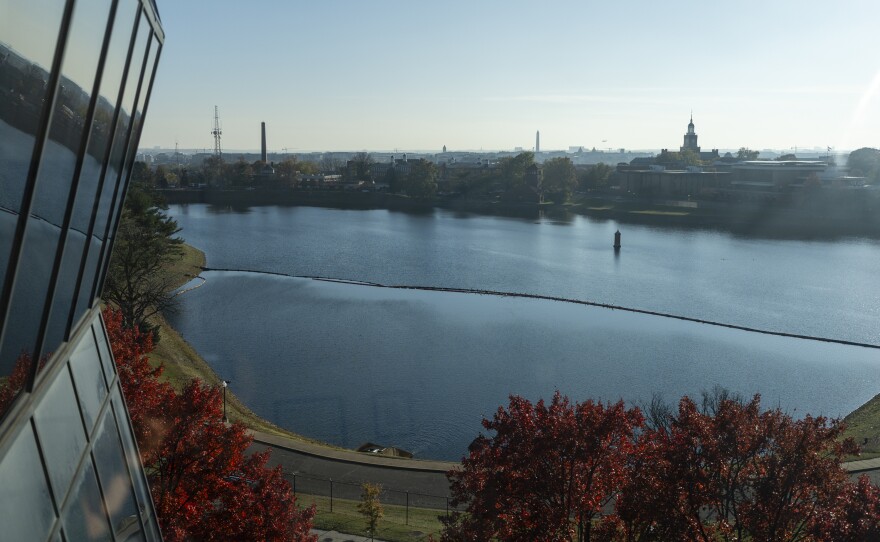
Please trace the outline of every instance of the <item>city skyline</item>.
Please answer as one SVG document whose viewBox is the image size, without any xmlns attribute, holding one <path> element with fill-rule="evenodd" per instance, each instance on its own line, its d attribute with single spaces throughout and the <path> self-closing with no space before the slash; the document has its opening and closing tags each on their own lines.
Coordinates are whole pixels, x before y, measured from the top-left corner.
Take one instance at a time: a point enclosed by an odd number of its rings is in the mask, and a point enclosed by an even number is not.
<svg viewBox="0 0 880 542">
<path fill-rule="evenodd" d="M 863 53 L 880 45 L 870 23 L 880 8 L 868 2 L 847 2 L 843 9 L 807 2 L 796 7 L 748 2 L 733 7 L 682 2 L 673 5 L 593 6 L 562 2 L 541 11 L 522 1 L 493 6 L 448 2 L 442 8 L 399 2 L 369 3 L 326 2 L 297 5 L 265 1 L 258 12 L 242 12 L 240 4 L 222 1 L 207 6 L 184 3 L 162 5 L 161 16 L 168 35 L 141 144 L 145 147 L 212 149 L 213 106 L 219 107 L 225 149 L 259 149 L 259 122 L 266 121 L 269 152 L 384 150 L 508 150 L 533 148 L 535 131 L 541 130 L 543 149 L 645 149 L 678 148 L 691 111 L 703 148 L 833 148 L 838 151 L 880 145 L 872 128 L 880 122 L 880 71 Z"/>
</svg>

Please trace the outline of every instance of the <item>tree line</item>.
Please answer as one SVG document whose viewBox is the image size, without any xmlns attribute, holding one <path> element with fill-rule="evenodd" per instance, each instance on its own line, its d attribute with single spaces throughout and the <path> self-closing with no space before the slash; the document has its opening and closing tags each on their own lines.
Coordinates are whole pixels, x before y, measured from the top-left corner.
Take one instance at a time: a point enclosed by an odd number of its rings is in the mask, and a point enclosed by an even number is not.
<svg viewBox="0 0 880 542">
<path fill-rule="evenodd" d="M 447 181 L 446 188 L 449 193 L 466 197 L 483 198 L 497 197 L 509 201 L 549 201 L 560 204 L 569 201 L 576 190 L 601 190 L 608 186 L 613 167 L 604 163 L 588 166 L 575 166 L 568 157 L 559 157 L 547 160 L 540 166 L 540 186 L 526 187 L 526 171 L 536 163 L 532 152 L 525 152 L 499 159 L 497 163 L 481 168 L 468 168 L 445 172 L 445 167 L 425 159 L 409 160 L 403 168 L 398 164 L 391 164 L 379 175 L 374 174 L 375 161 L 368 152 L 356 153 L 346 164 L 332 159 L 322 163 L 302 161 L 292 157 L 271 165 L 275 172 L 268 180 L 259 175 L 264 165 L 259 161 L 249 163 L 242 158 L 232 161 L 224 161 L 212 156 L 205 159 L 201 166 L 179 168 L 163 165 L 151 169 L 143 162 L 135 162 L 131 179 L 156 188 L 199 186 L 212 186 L 230 188 L 250 187 L 259 184 L 292 187 L 308 187 L 297 183 L 297 174 L 340 174 L 350 180 L 361 181 L 371 185 L 378 183 L 384 184 L 389 192 L 420 199 L 430 199 L 438 193 L 441 179 Z"/>
<path fill-rule="evenodd" d="M 449 471 L 454 505 L 466 508 L 447 519 L 442 538 L 447 541 L 482 540 L 579 540 L 611 542 L 686 541 L 863 541 L 880 539 L 880 490 L 865 476 L 852 483 L 839 461 L 858 450 L 852 439 L 842 439 L 843 423 L 809 415 L 798 421 L 777 409 L 762 409 L 759 395 L 747 401 L 718 389 L 698 402 L 684 396 L 675 409 L 656 400 L 644 410 L 618 403 L 574 402 L 556 392 L 552 400 L 533 403 L 517 395 L 482 424 L 491 436 L 480 435 L 471 445 L 460 469 Z"/>
</svg>

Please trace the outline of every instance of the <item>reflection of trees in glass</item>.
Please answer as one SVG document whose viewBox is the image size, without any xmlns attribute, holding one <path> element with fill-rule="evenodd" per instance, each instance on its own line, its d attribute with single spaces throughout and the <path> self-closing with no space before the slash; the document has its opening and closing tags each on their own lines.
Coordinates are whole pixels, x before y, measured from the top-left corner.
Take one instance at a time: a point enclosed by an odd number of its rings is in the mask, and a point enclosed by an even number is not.
<svg viewBox="0 0 880 542">
<path fill-rule="evenodd" d="M 0 377 L 0 418 L 8 410 L 14 400 L 25 386 L 29 375 L 32 361 L 32 355 L 26 352 L 22 352 L 17 359 L 9 376 L 7 377 Z M 41 359 L 40 366 L 40 370 L 44 366 L 50 354 L 48 354 Z"/>
<path fill-rule="evenodd" d="M 0 119 L 18 129 L 31 134 L 36 133 L 49 78 L 46 70 L 22 57 L 0 42 Z M 59 84 L 50 138 L 77 153 L 91 95 L 67 77 L 62 77 Z M 88 152 L 97 159 L 101 159 L 105 150 L 115 109 L 105 98 L 99 98 L 96 106 Z M 122 125 L 127 126 L 131 116 L 126 111 L 119 111 Z"/>
<path fill-rule="evenodd" d="M 37 129 L 44 98 L 49 77 L 46 70 L 24 58 L 8 47 L 0 44 L 0 119 L 18 129 L 30 134 L 35 134 Z"/>
</svg>

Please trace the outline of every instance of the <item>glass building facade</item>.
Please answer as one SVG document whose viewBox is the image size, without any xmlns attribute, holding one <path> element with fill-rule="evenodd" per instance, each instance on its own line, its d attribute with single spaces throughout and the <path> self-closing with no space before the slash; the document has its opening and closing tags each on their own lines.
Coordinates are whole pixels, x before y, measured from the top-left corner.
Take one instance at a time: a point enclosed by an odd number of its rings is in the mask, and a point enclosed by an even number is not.
<svg viewBox="0 0 880 542">
<path fill-rule="evenodd" d="M 161 539 L 100 313 L 100 295 L 164 36 L 153 0 L 0 0 L 0 354 L 0 539 L 21 541 L 154 540 Z"/>
</svg>

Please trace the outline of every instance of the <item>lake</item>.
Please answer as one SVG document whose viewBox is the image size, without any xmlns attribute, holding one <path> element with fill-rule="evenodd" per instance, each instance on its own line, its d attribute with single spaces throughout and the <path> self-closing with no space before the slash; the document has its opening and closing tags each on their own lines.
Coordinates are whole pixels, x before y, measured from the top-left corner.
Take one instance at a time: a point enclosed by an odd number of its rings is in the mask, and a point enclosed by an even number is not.
<svg viewBox="0 0 880 542">
<path fill-rule="evenodd" d="M 719 384 L 744 394 L 761 393 L 767 406 L 778 406 L 795 414 L 846 415 L 880 390 L 880 350 L 764 335 L 657 317 L 554 301 L 456 293 L 400 290 L 252 273 L 209 271 L 205 285 L 182 296 L 182 310 L 171 321 L 252 409 L 261 416 L 301 434 L 352 448 L 368 440 L 410 449 L 421 457 L 458 459 L 480 430 L 479 421 L 516 393 L 530 398 L 549 397 L 556 388 L 578 400 L 590 397 L 641 403 L 658 391 L 671 401 Z M 393 285 L 426 285 L 532 293 L 620 305 L 767 329 L 878 344 L 880 244 L 870 240 L 790 241 L 743 238 L 717 231 L 664 229 L 593 221 L 582 216 L 519 219 L 458 214 L 440 210 L 425 214 L 296 207 L 261 207 L 239 210 L 192 205 L 170 207 L 186 241 L 206 252 L 209 267 L 328 277 Z M 624 248 L 616 255 L 610 245 L 619 226 Z"/>
</svg>

